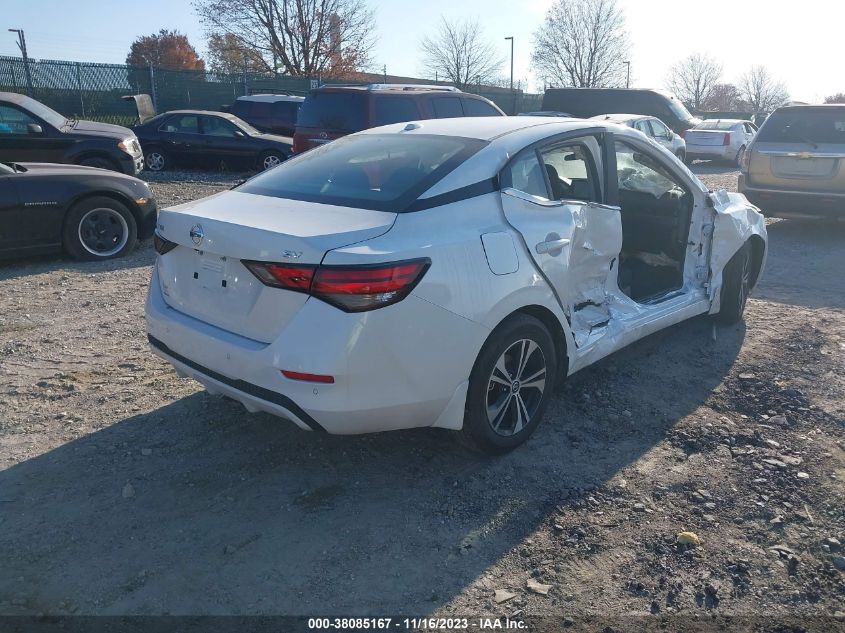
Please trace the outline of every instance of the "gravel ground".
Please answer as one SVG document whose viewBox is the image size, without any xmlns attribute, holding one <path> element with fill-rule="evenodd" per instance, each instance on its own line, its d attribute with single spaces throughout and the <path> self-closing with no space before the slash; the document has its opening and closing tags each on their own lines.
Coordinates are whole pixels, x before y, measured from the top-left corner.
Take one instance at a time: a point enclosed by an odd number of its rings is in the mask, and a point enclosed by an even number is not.
<svg viewBox="0 0 845 633">
<path fill-rule="evenodd" d="M 783 617 L 842 616 L 845 581 L 845 366 L 845 225 L 781 220 L 770 225 L 771 252 L 766 272 L 748 307 L 744 326 L 714 328 L 704 317 L 647 338 L 574 376 L 559 389 L 541 426 L 526 446 L 500 459 L 484 459 L 459 449 L 447 432 L 423 430 L 356 437 L 326 437 L 299 431 L 293 425 L 210 396 L 147 351 L 142 305 L 154 254 L 148 242 L 122 261 L 83 264 L 56 258 L 4 263 L 0 277 L 0 614 L 363 614 L 547 616 L 548 631 L 612 614 L 675 617 L 669 630 L 688 630 L 712 617 L 744 616 L 772 622 Z M 149 177 L 161 205 L 178 203 L 231 187 L 242 175 L 187 173 Z M 736 171 L 700 163 L 693 168 L 710 187 L 735 188 Z M 682 531 L 693 531 L 700 544 L 678 544 Z M 843 622 L 830 619 L 817 630 L 831 630 Z"/>
</svg>

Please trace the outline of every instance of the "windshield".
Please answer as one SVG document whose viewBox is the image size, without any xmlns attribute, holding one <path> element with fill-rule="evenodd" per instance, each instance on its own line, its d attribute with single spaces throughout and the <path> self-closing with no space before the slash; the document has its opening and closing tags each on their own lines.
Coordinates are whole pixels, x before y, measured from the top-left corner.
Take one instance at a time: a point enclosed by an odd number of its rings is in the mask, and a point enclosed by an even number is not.
<svg viewBox="0 0 845 633">
<path fill-rule="evenodd" d="M 236 189 L 241 192 L 351 207 L 394 212 L 402 212 L 423 193 L 472 155 L 486 145 L 486 141 L 456 137 L 431 135 L 368 134 L 343 138 L 300 155 L 251 179 Z"/>
<path fill-rule="evenodd" d="M 690 112 L 685 107 L 682 103 L 675 98 L 668 98 L 667 100 L 670 110 L 682 121 L 688 121 L 694 118 Z"/>
<path fill-rule="evenodd" d="M 707 120 L 697 125 L 695 129 L 708 130 L 720 130 L 725 131 L 730 130 L 738 123 L 735 121 Z"/>
<path fill-rule="evenodd" d="M 9 165 L 4 163 L 0 163 L 0 174 L 6 174 L 15 173 L 15 170 Z"/>
<path fill-rule="evenodd" d="M 319 92 L 313 93 L 306 98 L 300 110 L 297 125 L 302 127 L 351 132 L 359 131 L 368 127 L 366 123 L 366 95 L 357 92 Z"/>
<path fill-rule="evenodd" d="M 232 116 L 227 120 L 229 120 L 243 131 L 252 136 L 261 134 L 261 132 L 245 121 L 241 119 L 236 116 Z"/>
<path fill-rule="evenodd" d="M 758 134 L 760 142 L 802 142 L 814 144 L 845 144 L 845 108 L 808 108 L 804 109 L 784 110 L 773 112 L 766 121 Z"/>
<path fill-rule="evenodd" d="M 64 116 L 55 111 L 43 104 L 31 98 L 27 98 L 20 103 L 21 107 L 38 117 L 50 125 L 56 128 L 60 128 L 66 125 L 68 121 Z"/>
</svg>

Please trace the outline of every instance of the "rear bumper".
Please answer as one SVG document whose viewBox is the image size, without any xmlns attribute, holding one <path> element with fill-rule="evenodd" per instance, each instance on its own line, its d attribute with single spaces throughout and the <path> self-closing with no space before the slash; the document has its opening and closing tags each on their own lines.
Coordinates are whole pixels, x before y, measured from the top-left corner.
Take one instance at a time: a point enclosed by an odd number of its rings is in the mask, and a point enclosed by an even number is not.
<svg viewBox="0 0 845 633">
<path fill-rule="evenodd" d="M 412 295 L 389 308 L 358 314 L 347 314 L 314 298 L 308 300 L 275 342 L 263 343 L 234 334 L 183 314 L 167 305 L 162 295 L 155 267 L 146 306 L 148 336 L 154 352 L 172 364 L 180 375 L 191 377 L 204 385 L 210 392 L 228 395 L 252 411 L 262 411 L 291 420 L 302 428 L 338 434 L 355 434 L 427 426 L 461 428 L 467 380 L 477 354 L 488 333 L 485 328 Z M 281 369 L 334 376 L 335 384 L 320 384 L 284 378 Z"/>
<path fill-rule="evenodd" d="M 845 194 L 822 193 L 782 190 L 753 187 L 748 184 L 746 174 L 740 173 L 738 181 L 738 191 L 744 194 L 751 203 L 760 208 L 763 214 L 769 216 L 782 217 L 845 218 Z"/>
<path fill-rule="evenodd" d="M 716 146 L 694 145 L 687 143 L 686 154 L 689 159 L 714 160 L 733 160 L 736 156 L 737 151 L 731 146 Z"/>
</svg>

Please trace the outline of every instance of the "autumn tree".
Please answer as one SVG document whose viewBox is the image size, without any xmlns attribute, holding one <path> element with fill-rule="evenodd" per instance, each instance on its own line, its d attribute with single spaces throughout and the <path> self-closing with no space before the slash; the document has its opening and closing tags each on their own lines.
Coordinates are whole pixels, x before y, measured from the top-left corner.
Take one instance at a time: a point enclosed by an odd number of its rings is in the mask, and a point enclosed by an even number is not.
<svg viewBox="0 0 845 633">
<path fill-rule="evenodd" d="M 697 53 L 689 56 L 672 66 L 667 81 L 667 86 L 681 101 L 697 110 L 701 109 L 710 97 L 722 74 L 722 66 L 712 58 L 706 55 Z"/>
<path fill-rule="evenodd" d="M 566 87 L 607 87 L 624 86 L 626 82 L 626 69 L 623 62 L 628 59 L 630 47 L 623 14 L 615 0 L 557 0 L 547 12 L 544 22 L 534 35 L 534 48 L 532 56 L 536 76 L 545 83 Z"/>
<path fill-rule="evenodd" d="M 503 62 L 496 49 L 490 42 L 485 40 L 480 24 L 477 20 L 466 20 L 458 22 L 451 22 L 442 16 L 436 35 L 424 37 L 420 44 L 425 72 L 431 78 L 437 78 L 452 83 L 460 90 L 479 83 L 485 83 L 495 77 Z"/>
<path fill-rule="evenodd" d="M 719 83 L 714 85 L 708 97 L 702 102 L 701 109 L 715 111 L 737 111 L 742 109 L 743 103 L 739 90 L 736 85 L 729 83 Z"/>
<path fill-rule="evenodd" d="M 160 68 L 190 70 L 205 70 L 205 64 L 185 35 L 173 30 L 162 29 L 157 33 L 147 36 L 140 36 L 132 43 L 126 59 L 126 65 L 139 67 L 152 65 Z"/>
<path fill-rule="evenodd" d="M 747 102 L 755 112 L 769 112 L 789 101 L 789 94 L 784 84 L 773 78 L 765 66 L 753 66 L 748 72 L 741 77 L 738 83 L 739 92 L 743 100 Z"/>
<path fill-rule="evenodd" d="M 241 73 L 245 70 L 252 73 L 260 73 L 276 70 L 268 67 L 261 54 L 254 49 L 243 45 L 236 36 L 230 33 L 224 34 L 210 34 L 208 41 L 208 59 L 211 70 L 220 73 L 228 74 Z"/>
<path fill-rule="evenodd" d="M 375 44 L 374 13 L 363 0 L 195 0 L 194 7 L 211 37 L 226 38 L 231 46 L 250 52 L 250 59 L 268 71 L 277 71 L 294 76 L 345 78 L 365 69 L 369 65 L 371 52 Z"/>
<path fill-rule="evenodd" d="M 845 104 L 845 93 L 837 93 L 837 94 L 825 97 L 824 103 L 829 104 Z"/>
</svg>

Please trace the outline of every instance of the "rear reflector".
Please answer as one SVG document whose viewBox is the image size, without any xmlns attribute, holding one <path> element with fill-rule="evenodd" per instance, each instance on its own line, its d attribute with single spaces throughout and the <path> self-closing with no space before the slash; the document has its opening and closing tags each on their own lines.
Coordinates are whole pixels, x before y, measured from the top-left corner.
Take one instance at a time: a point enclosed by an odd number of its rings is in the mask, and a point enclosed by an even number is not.
<svg viewBox="0 0 845 633">
<path fill-rule="evenodd" d="M 163 255 L 170 251 L 174 249 L 178 244 L 167 240 L 158 235 L 158 233 L 154 233 L 154 248 L 158 254 Z"/>
<path fill-rule="evenodd" d="M 391 263 L 355 266 L 318 266 L 249 261 L 241 262 L 265 285 L 309 294 L 348 312 L 358 312 L 376 309 L 401 301 L 412 291 L 430 265 L 430 260 L 426 258 Z"/>
<path fill-rule="evenodd" d="M 333 376 L 297 372 L 286 370 L 281 370 L 281 373 L 288 379 L 294 380 L 327 384 L 333 384 L 335 381 Z"/>
</svg>

